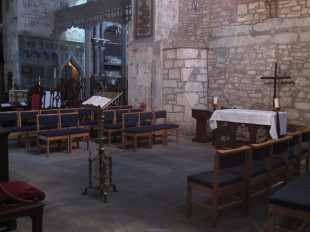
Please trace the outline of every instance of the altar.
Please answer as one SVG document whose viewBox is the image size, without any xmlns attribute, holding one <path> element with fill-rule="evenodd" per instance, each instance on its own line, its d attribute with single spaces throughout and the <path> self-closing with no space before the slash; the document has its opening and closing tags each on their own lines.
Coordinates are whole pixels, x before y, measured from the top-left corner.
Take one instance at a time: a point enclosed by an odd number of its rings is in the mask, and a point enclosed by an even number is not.
<svg viewBox="0 0 310 232">
<path fill-rule="evenodd" d="M 286 134 L 287 120 L 287 112 L 279 112 L 258 110 L 236 109 L 225 109 L 223 110 L 216 110 L 212 115 L 209 121 L 211 129 L 216 131 L 215 139 L 215 143 L 216 147 L 231 146 L 238 144 L 238 133 L 240 137 L 244 137 L 244 139 L 241 138 L 239 142 L 252 143 L 258 143 L 270 138 L 276 139 Z M 267 132 L 265 137 L 260 138 L 259 131 L 265 131 Z"/>
</svg>

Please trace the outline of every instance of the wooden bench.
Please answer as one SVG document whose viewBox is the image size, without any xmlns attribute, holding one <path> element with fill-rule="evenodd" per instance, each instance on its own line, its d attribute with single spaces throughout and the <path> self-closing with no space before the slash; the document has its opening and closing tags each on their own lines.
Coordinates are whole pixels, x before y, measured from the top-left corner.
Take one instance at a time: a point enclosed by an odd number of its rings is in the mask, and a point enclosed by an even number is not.
<svg viewBox="0 0 310 232">
<path fill-rule="evenodd" d="M 30 216 L 32 220 L 32 232 L 39 232 L 43 231 L 42 227 L 43 209 L 44 204 L 41 201 L 45 199 L 45 193 L 26 182 L 20 181 L 16 181 L 14 182 L 0 182 L 0 227 L 6 227 L 6 231 L 15 230 L 17 227 L 16 219 L 23 217 Z"/>
<path fill-rule="evenodd" d="M 308 231 L 309 227 L 310 213 L 310 173 L 307 172 L 296 179 L 290 182 L 285 186 L 276 192 L 270 197 L 269 202 L 269 212 L 268 223 L 269 231 Z M 301 224 L 292 226 L 290 222 L 292 222 L 292 218 L 299 219 L 303 220 Z M 286 225 L 280 225 L 278 218 L 280 216 L 285 219 Z M 289 218 L 289 220 L 286 219 Z"/>
</svg>

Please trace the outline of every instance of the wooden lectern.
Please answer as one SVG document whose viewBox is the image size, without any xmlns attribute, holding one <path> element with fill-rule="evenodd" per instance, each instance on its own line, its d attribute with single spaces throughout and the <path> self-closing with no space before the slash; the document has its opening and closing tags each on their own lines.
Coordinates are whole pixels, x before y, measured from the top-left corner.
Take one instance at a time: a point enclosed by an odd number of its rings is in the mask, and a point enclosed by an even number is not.
<svg viewBox="0 0 310 232">
<path fill-rule="evenodd" d="M 196 127 L 196 137 L 193 138 L 192 141 L 197 142 L 204 143 L 210 141 L 212 141 L 212 132 L 207 129 L 208 127 L 207 121 L 211 118 L 213 112 L 205 109 L 192 109 L 192 117 L 196 119 L 197 120 Z"/>
</svg>

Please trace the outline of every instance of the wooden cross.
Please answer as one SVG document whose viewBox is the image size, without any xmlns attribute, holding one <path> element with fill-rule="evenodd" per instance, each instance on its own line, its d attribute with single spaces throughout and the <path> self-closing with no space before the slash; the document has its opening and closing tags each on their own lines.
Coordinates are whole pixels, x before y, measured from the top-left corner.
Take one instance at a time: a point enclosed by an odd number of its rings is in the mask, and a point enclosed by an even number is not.
<svg viewBox="0 0 310 232">
<path fill-rule="evenodd" d="M 272 77 L 261 77 L 261 79 L 269 79 L 274 81 L 273 85 L 274 89 L 273 99 L 277 98 L 277 80 L 285 79 L 289 79 L 292 77 L 288 76 L 278 76 L 277 72 L 278 70 L 277 63 L 275 63 L 275 67 L 274 76 Z M 274 100 L 273 103 L 274 105 Z"/>
</svg>

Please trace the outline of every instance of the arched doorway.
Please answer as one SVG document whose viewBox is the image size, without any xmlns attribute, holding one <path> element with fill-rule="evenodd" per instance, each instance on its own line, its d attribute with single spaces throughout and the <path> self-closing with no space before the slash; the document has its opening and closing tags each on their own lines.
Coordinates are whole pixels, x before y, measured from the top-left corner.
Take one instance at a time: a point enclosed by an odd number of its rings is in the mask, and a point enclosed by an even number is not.
<svg viewBox="0 0 310 232">
<path fill-rule="evenodd" d="M 63 90 L 63 100 L 68 103 L 68 106 L 78 105 L 80 100 L 81 90 L 80 84 L 81 74 L 81 70 L 77 64 L 71 59 L 63 66 L 63 67 L 61 71 L 61 76 L 60 83 Z"/>
<path fill-rule="evenodd" d="M 73 64 L 75 63 L 70 60 L 64 67 L 61 73 L 61 78 L 65 79 L 66 80 L 70 80 L 72 78 L 76 80 L 80 80 L 80 71 L 76 65 Z"/>
</svg>

